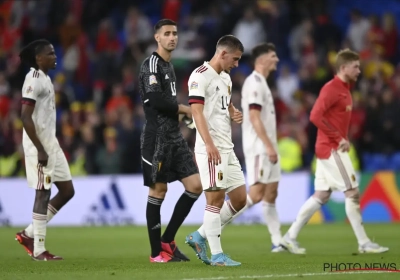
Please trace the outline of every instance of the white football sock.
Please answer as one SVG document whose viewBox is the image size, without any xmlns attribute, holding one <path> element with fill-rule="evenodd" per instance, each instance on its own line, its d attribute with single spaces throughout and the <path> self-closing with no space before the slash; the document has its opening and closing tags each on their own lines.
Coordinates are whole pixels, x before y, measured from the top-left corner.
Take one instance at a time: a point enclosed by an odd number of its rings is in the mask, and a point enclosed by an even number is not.
<svg viewBox="0 0 400 280">
<path fill-rule="evenodd" d="M 48 204 L 47 217 L 47 222 L 48 222 L 56 215 L 58 211 L 50 204 Z M 25 229 L 25 233 L 28 237 L 33 238 L 34 236 L 33 227 L 33 223 L 32 223 Z"/>
<path fill-rule="evenodd" d="M 45 246 L 46 229 L 47 223 L 46 218 L 47 220 L 47 215 L 33 213 L 33 221 L 34 241 L 34 255 L 35 257 L 46 251 Z"/>
<path fill-rule="evenodd" d="M 224 202 L 223 207 L 222 207 L 220 212 L 221 218 L 221 231 L 223 230 L 225 226 L 238 216 L 242 214 L 245 210 L 253 205 L 253 202 L 249 196 L 247 194 L 247 202 L 246 206 L 241 209 L 241 210 L 237 212 L 233 207 L 230 202 L 230 200 Z M 206 238 L 205 230 L 204 229 L 204 225 L 203 225 L 196 231 L 198 231 L 200 235 L 204 238 Z"/>
<path fill-rule="evenodd" d="M 208 241 L 208 242 L 212 256 L 223 252 L 222 250 L 220 237 L 221 235 L 221 223 L 220 208 L 213 206 L 208 205 L 207 204 L 206 209 L 204 216 L 204 222 L 203 222 L 205 234 Z"/>
<path fill-rule="evenodd" d="M 273 204 L 263 201 L 262 205 L 263 209 L 264 216 L 271 238 L 272 244 L 275 246 L 279 246 L 281 239 L 280 223 L 278 215 L 275 204 Z"/>
<path fill-rule="evenodd" d="M 317 201 L 317 199 L 313 197 L 310 197 L 303 205 L 300 210 L 295 220 L 288 231 L 289 237 L 292 239 L 296 239 L 302 227 L 307 224 L 307 223 L 312 216 L 317 210 L 321 208 L 322 204 L 321 201 Z"/>
<path fill-rule="evenodd" d="M 370 239 L 368 238 L 362 223 L 362 216 L 361 216 L 359 200 L 358 199 L 350 198 L 346 198 L 345 201 L 345 207 L 346 213 L 354 232 L 358 241 L 358 245 L 363 245 L 368 242 L 370 242 Z"/>
</svg>

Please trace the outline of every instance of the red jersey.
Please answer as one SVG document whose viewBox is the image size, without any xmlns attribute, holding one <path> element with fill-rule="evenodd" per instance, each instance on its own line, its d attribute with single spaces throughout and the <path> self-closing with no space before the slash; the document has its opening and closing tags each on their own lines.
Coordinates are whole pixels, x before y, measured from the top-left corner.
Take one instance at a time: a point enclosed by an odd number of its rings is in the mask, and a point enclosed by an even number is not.
<svg viewBox="0 0 400 280">
<path fill-rule="evenodd" d="M 338 149 L 339 143 L 343 138 L 347 140 L 352 110 L 352 97 L 350 91 L 350 85 L 344 82 L 336 76 L 334 78 L 323 86 L 311 112 L 310 119 L 311 121 L 318 129 L 315 151 L 317 159 L 326 159 L 330 157 L 332 149 Z"/>
</svg>

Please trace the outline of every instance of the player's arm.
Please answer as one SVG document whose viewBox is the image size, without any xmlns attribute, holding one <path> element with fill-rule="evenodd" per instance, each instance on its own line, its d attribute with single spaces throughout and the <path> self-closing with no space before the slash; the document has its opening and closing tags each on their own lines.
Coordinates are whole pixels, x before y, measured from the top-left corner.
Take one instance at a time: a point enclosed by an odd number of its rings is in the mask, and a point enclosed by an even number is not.
<svg viewBox="0 0 400 280">
<path fill-rule="evenodd" d="M 25 130 L 28 136 L 37 149 L 39 158 L 39 162 L 45 166 L 47 165 L 47 155 L 45 150 L 36 133 L 36 129 L 32 117 L 34 111 L 37 98 L 40 92 L 40 86 L 37 82 L 37 80 L 33 80 L 33 82 L 23 88 L 23 97 L 21 103 L 22 103 L 21 118 L 22 123 Z"/>
<path fill-rule="evenodd" d="M 264 125 L 261 118 L 261 113 L 263 101 L 263 94 L 259 88 L 253 88 L 255 89 L 250 89 L 246 92 L 251 93 L 248 95 L 249 111 L 249 118 L 252 125 L 258 137 L 262 142 L 266 148 L 267 153 L 271 158 L 269 159 L 273 162 L 277 162 L 277 155 L 272 143 L 268 135 Z"/>
<path fill-rule="evenodd" d="M 241 112 L 236 108 L 234 106 L 231 99 L 228 109 L 229 113 L 232 121 L 237 122 L 235 123 L 241 124 L 243 120 L 243 116 L 242 112 Z"/>
<path fill-rule="evenodd" d="M 151 67 L 143 69 L 143 83 L 145 87 L 145 94 L 144 105 L 149 106 L 158 111 L 162 113 L 167 115 L 171 115 L 181 113 L 185 113 L 189 110 L 183 106 L 185 105 L 180 106 L 176 101 L 165 98 L 162 87 L 162 79 L 161 70 L 157 64 L 157 69 L 153 70 Z"/>
<path fill-rule="evenodd" d="M 193 73 L 190 78 L 188 83 L 189 87 L 189 103 L 191 107 L 192 114 L 197 130 L 202 138 L 206 146 L 209 162 L 212 162 L 216 165 L 220 163 L 221 159 L 218 151 L 214 144 L 208 129 L 207 121 L 203 113 L 205 100 L 205 94 L 207 83 L 204 78 L 200 73 Z"/>
<path fill-rule="evenodd" d="M 310 116 L 310 121 L 319 129 L 330 138 L 335 140 L 335 141 L 339 142 L 344 138 L 340 134 L 338 130 L 333 126 L 325 116 L 325 112 L 331 108 L 338 100 L 338 94 L 325 86 L 321 91 L 320 95 L 317 99 L 311 111 Z"/>
</svg>

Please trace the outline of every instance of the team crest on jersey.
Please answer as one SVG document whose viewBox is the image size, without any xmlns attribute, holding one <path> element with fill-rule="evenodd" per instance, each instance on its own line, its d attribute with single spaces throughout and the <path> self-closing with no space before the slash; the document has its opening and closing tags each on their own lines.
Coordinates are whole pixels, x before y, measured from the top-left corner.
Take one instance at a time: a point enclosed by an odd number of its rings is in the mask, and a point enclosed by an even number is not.
<svg viewBox="0 0 400 280">
<path fill-rule="evenodd" d="M 50 184 L 51 182 L 51 177 L 50 176 L 46 176 L 45 180 L 46 184 Z"/>
<path fill-rule="evenodd" d="M 26 91 L 27 94 L 31 93 L 32 91 L 33 93 L 33 88 L 30 86 L 29 86 Z"/>
<path fill-rule="evenodd" d="M 152 74 L 149 78 L 149 85 L 156 84 L 157 84 L 157 80 L 155 76 L 153 75 Z"/>
<path fill-rule="evenodd" d="M 346 112 L 348 112 L 352 111 L 352 107 L 353 106 L 349 105 L 347 106 L 346 107 Z"/>
<path fill-rule="evenodd" d="M 260 172 L 260 177 L 264 176 L 263 175 L 263 169 L 261 169 Z"/>
<path fill-rule="evenodd" d="M 198 83 L 194 81 L 193 81 L 190 86 L 190 88 L 191 90 L 198 89 Z"/>
<path fill-rule="evenodd" d="M 158 165 L 158 171 L 160 171 L 161 170 L 162 162 L 159 162 Z"/>
<path fill-rule="evenodd" d="M 218 180 L 221 181 L 223 180 L 223 173 L 224 172 L 220 171 L 218 173 Z"/>
<path fill-rule="evenodd" d="M 353 175 L 352 173 L 351 178 L 354 183 L 356 180 L 356 178 L 354 174 Z"/>
<path fill-rule="evenodd" d="M 228 86 L 228 92 L 230 96 L 231 93 L 231 86 Z"/>
</svg>

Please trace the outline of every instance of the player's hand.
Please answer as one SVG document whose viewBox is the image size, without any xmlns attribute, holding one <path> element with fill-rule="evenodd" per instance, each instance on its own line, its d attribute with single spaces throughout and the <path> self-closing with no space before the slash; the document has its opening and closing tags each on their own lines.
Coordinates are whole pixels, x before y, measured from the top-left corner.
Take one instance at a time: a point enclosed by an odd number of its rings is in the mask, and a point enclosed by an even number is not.
<svg viewBox="0 0 400 280">
<path fill-rule="evenodd" d="M 220 154 L 218 150 L 213 143 L 211 144 L 206 145 L 206 149 L 208 157 L 209 164 L 210 163 L 217 165 L 221 163 L 221 159 Z"/>
<path fill-rule="evenodd" d="M 243 117 L 242 112 L 241 112 L 237 109 L 235 107 L 234 111 L 234 115 L 233 113 L 232 119 L 233 121 L 239 124 L 241 124 L 243 120 Z"/>
<path fill-rule="evenodd" d="M 39 164 L 41 164 L 43 166 L 47 166 L 48 160 L 48 155 L 44 149 L 43 150 L 39 150 L 38 153 L 38 160 Z"/>
<path fill-rule="evenodd" d="M 350 145 L 349 141 L 345 140 L 347 139 L 342 139 L 339 143 L 338 151 L 339 150 L 343 152 L 348 152 L 350 149 Z"/>
<path fill-rule="evenodd" d="M 276 151 L 275 151 L 274 147 L 270 146 L 267 146 L 266 149 L 267 155 L 268 153 L 269 160 L 272 164 L 276 164 L 278 160 L 278 156 Z"/>
</svg>

